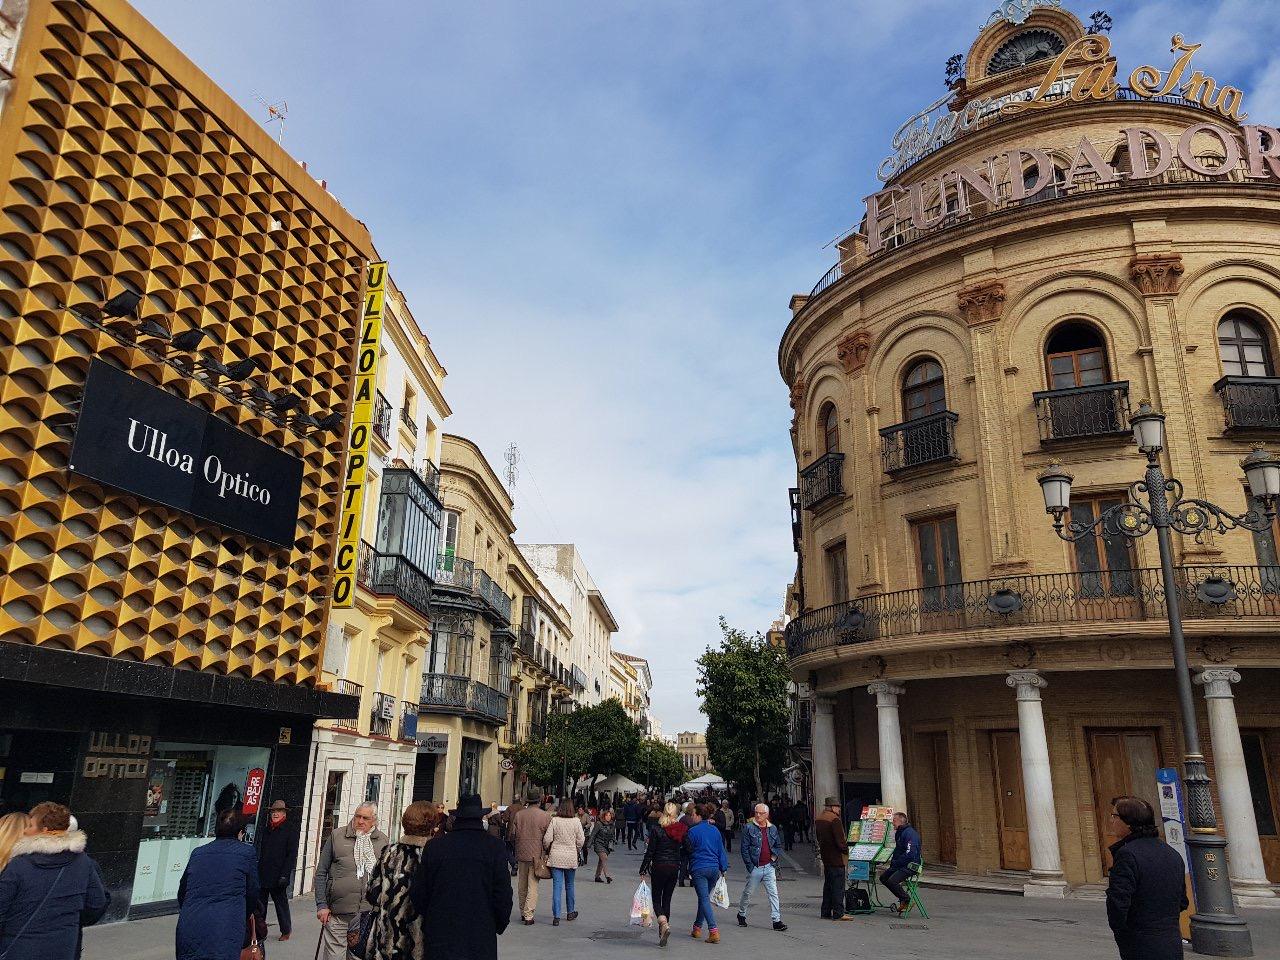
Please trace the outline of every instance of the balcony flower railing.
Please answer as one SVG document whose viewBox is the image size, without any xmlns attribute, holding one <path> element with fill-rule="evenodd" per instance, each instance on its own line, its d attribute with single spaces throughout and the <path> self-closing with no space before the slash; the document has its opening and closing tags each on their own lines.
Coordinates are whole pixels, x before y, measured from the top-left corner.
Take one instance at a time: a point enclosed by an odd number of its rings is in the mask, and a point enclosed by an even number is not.
<svg viewBox="0 0 1280 960">
<path fill-rule="evenodd" d="M 381 391 L 376 391 L 372 420 L 373 433 L 384 441 L 389 443 L 391 434 L 392 408 L 390 403 Z"/>
<path fill-rule="evenodd" d="M 463 676 L 429 673 L 424 674 L 420 705 L 422 710 L 429 711 L 459 713 L 473 716 L 498 724 L 505 724 L 507 717 L 508 696 L 487 685 Z"/>
<path fill-rule="evenodd" d="M 804 613 L 788 624 L 785 633 L 788 655 L 795 657 L 837 647 L 962 631 L 989 631 L 1007 628 L 1024 636 L 1038 628 L 1090 622 L 1164 621 L 1166 617 L 1165 594 L 1158 567 L 1098 572 L 1074 572 L 1003 577 L 870 595 Z M 1198 565 L 1175 567 L 1177 589 L 1184 621 L 1237 620 L 1253 617 L 1280 617 L 1280 566 Z"/>
<path fill-rule="evenodd" d="M 1223 405 L 1226 432 L 1280 430 L 1280 378 L 1263 377 L 1224 376 L 1213 385 Z"/>
<path fill-rule="evenodd" d="M 955 441 L 955 426 L 959 415 L 950 411 L 943 411 L 880 429 L 883 471 L 891 475 L 911 468 L 958 459 Z"/>
<path fill-rule="evenodd" d="M 1047 444 L 1052 442 L 1129 435 L 1128 381 L 1087 386 L 1035 392 L 1033 396 L 1041 442 Z"/>
<path fill-rule="evenodd" d="M 468 593 L 473 592 L 474 576 L 474 565 L 472 561 L 453 556 L 442 556 L 438 558 L 435 582 L 438 587 L 445 587 Z"/>
<path fill-rule="evenodd" d="M 844 493 L 842 479 L 844 455 L 840 453 L 826 453 L 808 465 L 799 474 L 801 502 L 804 508 L 812 510 Z"/>
</svg>

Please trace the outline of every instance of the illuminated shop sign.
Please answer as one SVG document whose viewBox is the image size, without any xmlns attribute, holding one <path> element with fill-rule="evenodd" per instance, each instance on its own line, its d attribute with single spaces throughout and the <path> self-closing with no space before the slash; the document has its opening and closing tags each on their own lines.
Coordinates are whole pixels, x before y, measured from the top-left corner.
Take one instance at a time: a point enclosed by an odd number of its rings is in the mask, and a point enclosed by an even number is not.
<svg viewBox="0 0 1280 960">
<path fill-rule="evenodd" d="M 895 152 L 881 162 L 877 172 L 879 179 L 886 182 L 907 167 L 957 138 L 976 124 L 996 114 L 1014 115 L 1067 103 L 1114 100 L 1119 89 L 1116 62 L 1110 58 L 1110 39 L 1103 35 L 1089 34 L 1074 41 L 1052 62 L 1039 86 L 997 97 L 973 99 L 955 111 L 948 106 L 953 97 L 950 93 L 908 119 L 895 133 L 890 143 Z M 1221 114 L 1225 118 L 1238 122 L 1248 118 L 1242 110 L 1244 93 L 1236 87 L 1219 85 L 1215 79 L 1192 67 L 1192 59 L 1203 44 L 1187 44 L 1181 35 L 1172 36 L 1171 51 L 1177 55 L 1167 72 L 1150 65 L 1139 66 L 1129 75 L 1128 86 L 1136 96 L 1146 99 L 1176 96 Z M 1077 76 L 1063 76 L 1069 63 L 1074 69 L 1082 60 L 1084 64 Z"/>
<path fill-rule="evenodd" d="M 303 468 L 299 459 L 232 426 L 203 409 L 95 358 L 91 363 L 71 452 L 70 469 L 93 480 L 286 548 L 294 544 Z"/>
</svg>

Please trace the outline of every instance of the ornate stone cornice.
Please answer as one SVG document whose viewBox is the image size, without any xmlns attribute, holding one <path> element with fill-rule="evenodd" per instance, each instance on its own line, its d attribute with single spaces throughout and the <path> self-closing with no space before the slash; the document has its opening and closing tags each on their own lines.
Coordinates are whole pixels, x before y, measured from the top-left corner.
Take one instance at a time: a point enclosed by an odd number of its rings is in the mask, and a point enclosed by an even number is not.
<svg viewBox="0 0 1280 960">
<path fill-rule="evenodd" d="M 871 348 L 872 339 L 870 331 L 863 329 L 858 329 L 850 332 L 837 343 L 837 355 L 846 373 L 851 375 L 861 370 L 865 367 Z"/>
<path fill-rule="evenodd" d="M 1205 686 L 1205 699 L 1226 699 L 1233 698 L 1232 685 L 1242 679 L 1241 674 L 1231 667 L 1205 669 L 1197 672 L 1194 677 L 1194 683 Z"/>
<path fill-rule="evenodd" d="M 1179 284 L 1180 278 L 1184 271 L 1181 254 L 1140 254 L 1133 257 L 1129 264 L 1130 277 L 1144 295 L 1148 296 L 1176 294 Z"/>
<path fill-rule="evenodd" d="M 957 294 L 958 307 L 966 322 L 970 327 L 996 321 L 1001 318 L 1005 297 L 1005 288 L 1002 280 L 989 280 L 965 286 Z"/>
</svg>

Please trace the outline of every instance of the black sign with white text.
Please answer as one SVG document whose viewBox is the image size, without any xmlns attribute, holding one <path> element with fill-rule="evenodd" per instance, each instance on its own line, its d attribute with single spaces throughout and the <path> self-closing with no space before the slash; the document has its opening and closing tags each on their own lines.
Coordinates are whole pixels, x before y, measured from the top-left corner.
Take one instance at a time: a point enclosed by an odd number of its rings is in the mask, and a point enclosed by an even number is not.
<svg viewBox="0 0 1280 960">
<path fill-rule="evenodd" d="M 100 482 L 277 545 L 289 547 L 294 544 L 303 468 L 299 459 L 228 424 L 207 411 L 95 358 L 91 363 L 71 453 L 70 470 Z"/>
</svg>

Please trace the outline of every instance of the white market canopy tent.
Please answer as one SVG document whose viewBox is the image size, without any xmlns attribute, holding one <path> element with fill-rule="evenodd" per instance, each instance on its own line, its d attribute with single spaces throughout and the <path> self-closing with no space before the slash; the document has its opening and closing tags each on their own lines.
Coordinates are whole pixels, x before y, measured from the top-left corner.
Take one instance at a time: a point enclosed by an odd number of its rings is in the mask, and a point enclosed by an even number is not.
<svg viewBox="0 0 1280 960">
<path fill-rule="evenodd" d="M 627 793 L 645 792 L 645 787 L 620 774 L 612 774 L 597 781 L 594 788 L 598 792 L 607 792 L 612 793 L 616 791 Z M 577 783 L 576 790 L 585 791 L 591 789 L 591 781 L 589 777 L 584 777 Z"/>
<path fill-rule="evenodd" d="M 727 789 L 727 783 L 721 778 L 714 774 L 707 774 L 679 785 L 676 789 L 686 792 L 696 793 L 708 787 L 714 790 Z"/>
</svg>

